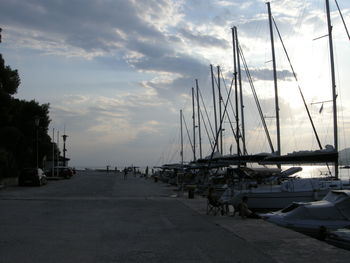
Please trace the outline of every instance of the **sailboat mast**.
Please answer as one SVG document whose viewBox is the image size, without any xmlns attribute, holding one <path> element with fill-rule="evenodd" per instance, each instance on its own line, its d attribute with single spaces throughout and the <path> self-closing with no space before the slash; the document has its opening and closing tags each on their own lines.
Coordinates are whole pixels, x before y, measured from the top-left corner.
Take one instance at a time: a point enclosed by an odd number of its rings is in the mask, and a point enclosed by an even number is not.
<svg viewBox="0 0 350 263">
<path fill-rule="evenodd" d="M 332 30 L 332 26 L 331 21 L 329 4 L 329 0 L 326 0 L 327 23 L 328 27 L 329 50 L 330 54 L 331 79 L 332 90 L 333 102 L 333 113 L 334 143 L 334 147 L 336 152 L 338 152 L 338 136 L 337 117 L 337 105 L 336 100 L 337 96 L 336 91 L 335 74 L 334 59 L 333 49 Z M 335 163 L 335 177 L 338 178 L 338 159 Z"/>
<path fill-rule="evenodd" d="M 272 17 L 271 13 L 270 2 L 267 2 L 269 22 L 270 35 L 271 43 L 272 56 L 273 68 L 274 88 L 275 94 L 275 103 L 276 119 L 277 139 L 277 155 L 280 155 L 281 153 L 280 133 L 280 127 L 279 108 L 278 93 L 277 80 L 276 61 L 275 57 L 274 38 L 273 34 Z"/>
<path fill-rule="evenodd" d="M 217 66 L 217 73 L 218 87 L 219 105 L 219 111 L 220 121 L 222 117 L 222 103 L 221 86 L 220 70 L 220 66 Z M 220 123 L 220 148 L 219 150 L 222 155 L 223 153 L 223 142 L 222 123 Z"/>
<path fill-rule="evenodd" d="M 198 125 L 198 129 L 199 145 L 199 154 L 201 160 L 202 158 L 202 144 L 201 129 L 200 112 L 199 96 L 199 92 L 198 79 L 196 79 L 196 88 L 197 104 L 197 111 Z"/>
<path fill-rule="evenodd" d="M 241 150 L 240 152 L 239 133 L 239 123 L 238 104 L 238 97 L 237 78 L 237 56 L 240 55 L 236 53 L 236 46 L 235 44 L 236 40 L 235 33 L 236 35 L 235 28 L 234 26 L 231 30 L 232 30 L 232 34 L 233 50 L 233 68 L 234 76 L 235 96 L 235 108 L 236 114 L 235 118 L 236 122 L 236 137 L 237 151 L 237 155 L 240 155 Z"/>
<path fill-rule="evenodd" d="M 52 144 L 52 175 L 54 178 L 55 174 L 55 169 L 54 171 L 55 163 L 55 129 L 53 128 Z"/>
<path fill-rule="evenodd" d="M 245 129 L 244 112 L 243 93 L 242 88 L 241 69 L 240 65 L 239 46 L 238 38 L 237 27 L 234 27 L 235 33 L 235 40 L 237 56 L 237 63 L 238 77 L 239 93 L 241 109 L 241 120 L 242 126 L 241 130 L 242 130 L 241 134 L 242 138 L 243 154 L 247 154 L 246 146 L 245 141 Z"/>
<path fill-rule="evenodd" d="M 214 80 L 213 65 L 210 65 L 211 73 L 212 89 L 213 100 L 214 112 L 214 117 L 215 129 L 215 133 L 216 135 L 218 131 L 217 124 L 217 117 L 216 106 L 215 91 Z M 215 152 L 215 149 L 214 150 Z"/>
<path fill-rule="evenodd" d="M 195 127 L 196 129 L 195 122 L 195 114 L 194 97 L 194 89 L 192 86 L 192 111 L 193 127 L 193 158 L 195 162 L 196 160 L 196 136 Z"/>
<path fill-rule="evenodd" d="M 183 115 L 182 110 L 181 108 L 180 113 L 180 127 L 181 147 L 180 155 L 181 159 L 181 165 L 183 166 L 184 159 L 183 156 L 183 125 L 182 121 L 183 119 L 182 113 Z"/>
</svg>

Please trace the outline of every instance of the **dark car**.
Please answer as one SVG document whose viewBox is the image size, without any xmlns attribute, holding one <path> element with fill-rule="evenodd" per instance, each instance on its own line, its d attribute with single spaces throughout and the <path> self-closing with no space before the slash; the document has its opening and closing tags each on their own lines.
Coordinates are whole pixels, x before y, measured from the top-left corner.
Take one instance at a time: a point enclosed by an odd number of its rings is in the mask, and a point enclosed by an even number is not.
<svg viewBox="0 0 350 263">
<path fill-rule="evenodd" d="M 48 177 L 62 177 L 67 179 L 71 178 L 74 174 L 73 170 L 69 167 L 61 166 L 58 166 L 54 167 L 54 171 L 51 170 L 53 169 L 48 170 L 46 173 Z"/>
<path fill-rule="evenodd" d="M 26 168 L 22 170 L 18 178 L 18 183 L 20 186 L 27 185 L 27 184 L 39 186 L 43 185 L 47 183 L 47 179 L 46 176 L 42 170 L 43 169 L 37 168 Z"/>
</svg>

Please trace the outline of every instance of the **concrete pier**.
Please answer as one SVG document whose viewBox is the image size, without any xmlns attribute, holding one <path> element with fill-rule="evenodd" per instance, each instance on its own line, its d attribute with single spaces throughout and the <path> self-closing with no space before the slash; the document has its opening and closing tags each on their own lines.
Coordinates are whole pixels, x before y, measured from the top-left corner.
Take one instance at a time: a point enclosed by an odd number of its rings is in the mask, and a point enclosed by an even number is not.
<svg viewBox="0 0 350 263">
<path fill-rule="evenodd" d="M 262 220 L 248 219 L 244 220 L 238 217 L 218 216 L 206 216 L 206 200 L 197 196 L 193 199 L 188 199 L 186 195 L 176 198 L 173 188 L 162 183 L 128 175 L 126 180 L 121 173 L 88 171 L 83 171 L 68 180 L 49 181 L 48 185 L 41 187 L 8 187 L 0 190 L 0 263 L 33 262 L 169 262 L 338 262 L 348 262 L 350 252 L 337 248 L 295 232 L 273 225 Z"/>
</svg>

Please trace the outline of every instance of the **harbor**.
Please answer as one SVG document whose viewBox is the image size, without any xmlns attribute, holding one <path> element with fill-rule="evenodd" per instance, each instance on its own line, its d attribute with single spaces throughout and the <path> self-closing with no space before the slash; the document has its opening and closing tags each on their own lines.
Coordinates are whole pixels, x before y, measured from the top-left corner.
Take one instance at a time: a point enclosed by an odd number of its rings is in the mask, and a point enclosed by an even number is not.
<svg viewBox="0 0 350 263">
<path fill-rule="evenodd" d="M 282 228 L 259 219 L 243 219 L 238 216 L 206 215 L 206 198 L 195 195 L 193 199 L 189 199 L 187 191 L 180 194 L 170 185 L 130 174 L 125 179 L 121 173 L 88 170 L 79 172 L 69 180 L 54 180 L 44 187 L 6 187 L 0 191 L 0 208 L 3 213 L 0 219 L 1 231 L 0 262 L 75 262 L 79 261 L 90 262 L 310 262 L 316 260 L 320 262 L 348 262 L 350 252 L 290 230 Z"/>
<path fill-rule="evenodd" d="M 130 1 L 90 1 L 86 4 L 46 3 L 30 0 L 21 17 L 13 10 L 22 10 L 20 4 L 6 0 L 0 6 L 0 45 L 0 193 L 0 263 L 33 262 L 306 262 L 348 262 L 350 254 L 350 165 L 348 69 L 349 65 L 349 3 L 325 0 L 256 2 L 246 1 L 188 1 L 162 0 L 158 3 Z"/>
</svg>

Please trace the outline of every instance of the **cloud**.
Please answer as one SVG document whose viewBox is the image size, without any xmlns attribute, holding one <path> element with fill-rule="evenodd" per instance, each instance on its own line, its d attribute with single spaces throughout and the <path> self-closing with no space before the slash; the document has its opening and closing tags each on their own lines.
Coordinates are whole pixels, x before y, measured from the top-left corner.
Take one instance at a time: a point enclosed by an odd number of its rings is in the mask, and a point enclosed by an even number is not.
<svg viewBox="0 0 350 263">
<path fill-rule="evenodd" d="M 263 68 L 260 68 L 256 69 L 249 69 L 250 73 L 254 80 L 269 80 L 269 81 L 273 80 L 273 70 L 271 69 Z M 277 70 L 277 77 L 279 81 L 286 80 L 291 80 L 293 77 L 293 73 L 288 70 Z"/>
<path fill-rule="evenodd" d="M 129 39 L 132 36 L 140 36 L 148 38 L 163 38 L 162 33 L 150 23 L 146 23 L 142 16 L 146 13 L 141 13 L 136 1 L 96 1 L 74 0 L 67 2 L 57 1 L 29 0 L 24 3 L 21 1 L 4 0 L 1 4 L 1 21 L 5 28 L 9 27 L 9 29 L 15 28 L 18 34 L 20 33 L 28 38 L 37 39 L 37 41 L 41 39 L 43 43 L 50 42 L 75 48 L 81 49 L 87 52 L 92 52 L 96 51 L 109 52 L 125 44 L 125 38 Z M 169 1 L 164 0 L 159 2 L 157 6 L 152 6 L 162 14 L 162 10 L 159 9 L 162 4 L 169 7 Z M 148 1 L 142 1 L 146 5 Z M 66 54 L 70 55 L 68 49 Z M 155 2 L 150 0 L 151 4 Z M 55 48 L 50 51 L 54 52 Z"/>
<path fill-rule="evenodd" d="M 181 28 L 179 31 L 182 37 L 201 46 L 210 47 L 217 46 L 215 47 L 225 48 L 229 48 L 229 44 L 227 40 L 218 38 L 213 36 L 203 34 L 199 33 L 195 33 L 191 30 L 185 28 Z"/>
</svg>

